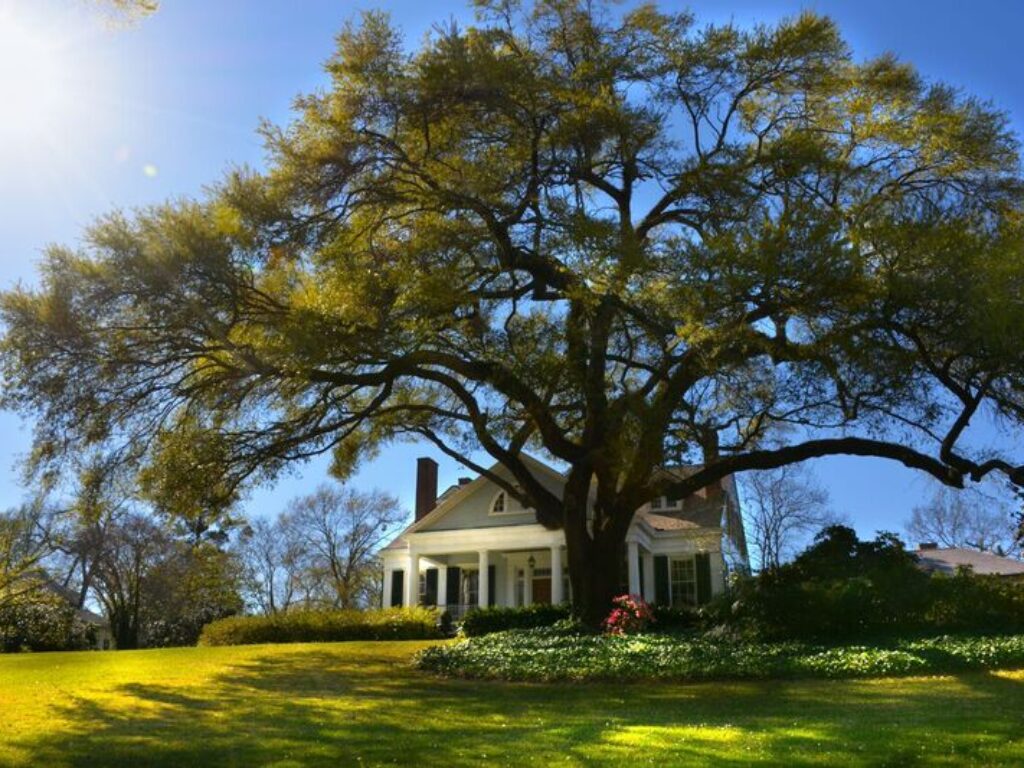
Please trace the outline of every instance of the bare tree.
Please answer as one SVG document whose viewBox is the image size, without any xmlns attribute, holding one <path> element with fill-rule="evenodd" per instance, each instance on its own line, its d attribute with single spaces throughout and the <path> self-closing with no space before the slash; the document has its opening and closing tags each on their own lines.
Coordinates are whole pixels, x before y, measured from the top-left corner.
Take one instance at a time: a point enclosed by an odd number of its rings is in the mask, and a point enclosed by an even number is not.
<svg viewBox="0 0 1024 768">
<path fill-rule="evenodd" d="M 306 601 L 323 603 L 337 608 L 350 608 L 368 605 L 375 593 L 379 567 L 376 558 L 376 551 L 407 515 L 395 497 L 376 490 L 365 493 L 341 487 L 323 485 L 310 495 L 294 500 L 280 523 L 291 530 L 289 537 L 303 541 L 305 560 L 303 575 L 307 581 L 304 587 Z"/>
<path fill-rule="evenodd" d="M 928 503 L 915 508 L 905 526 L 908 537 L 912 542 L 932 542 L 944 547 L 963 547 L 1002 554 L 1019 555 L 1020 547 L 1016 534 L 1017 524 L 1010 509 L 998 499 L 974 490 L 956 491 L 940 487 Z"/>
<path fill-rule="evenodd" d="M 281 518 L 272 521 L 264 518 L 257 518 L 243 530 L 239 541 L 238 550 L 243 566 L 246 600 L 250 607 L 263 614 L 268 615 L 287 610 L 300 595 L 301 578 L 299 572 L 300 554 L 297 544 L 291 536 L 292 529 L 281 524 Z"/>
<path fill-rule="evenodd" d="M 753 554 L 761 570 L 773 569 L 794 555 L 812 533 L 838 521 L 838 517 L 829 510 L 827 492 L 815 479 L 807 468 L 799 465 L 791 465 L 772 470 L 748 473 L 742 477 L 747 538 Z"/>
</svg>

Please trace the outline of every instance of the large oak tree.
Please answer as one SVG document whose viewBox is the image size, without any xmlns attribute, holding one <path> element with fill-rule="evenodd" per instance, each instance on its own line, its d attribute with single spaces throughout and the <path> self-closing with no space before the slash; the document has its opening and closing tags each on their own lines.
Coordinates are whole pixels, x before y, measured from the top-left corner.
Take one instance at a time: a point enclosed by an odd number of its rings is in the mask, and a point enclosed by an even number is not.
<svg viewBox="0 0 1024 768">
<path fill-rule="evenodd" d="M 656 495 L 686 496 L 732 473 L 840 454 L 889 458 L 957 487 L 999 471 L 1021 483 L 1024 471 L 1013 459 L 969 449 L 971 422 L 997 417 L 1016 430 L 1024 416 L 1024 243 L 1018 146 L 1001 112 L 942 84 L 930 83 L 892 56 L 857 63 L 829 19 L 810 15 L 755 29 L 697 26 L 688 15 L 567 0 L 543 0 L 526 7 L 514 2 L 479 2 L 476 27 L 441 27 L 411 55 L 386 17 L 370 13 L 340 33 L 325 91 L 300 98 L 292 125 L 264 128 L 270 154 L 265 172 L 234 171 L 202 200 L 107 216 L 91 229 L 84 249 L 51 248 L 38 287 L 10 291 L 2 299 L 6 403 L 37 417 L 36 463 L 43 468 L 93 442 L 114 443 L 135 459 L 159 468 L 161 446 L 178 445 L 175 466 L 183 466 L 182 433 L 197 447 L 194 473 L 226 488 L 272 479 L 287 463 L 332 450 L 339 475 L 387 441 L 419 438 L 486 475 L 472 458 L 482 451 L 510 468 L 513 481 L 492 477 L 553 528 L 565 529 L 574 599 L 585 620 L 599 620 L 617 583 L 624 537 L 635 510 Z M 567 470 L 561 498 L 534 479 L 520 454 L 538 450 Z M 683 462 L 703 465 L 686 476 L 657 470 Z"/>
</svg>

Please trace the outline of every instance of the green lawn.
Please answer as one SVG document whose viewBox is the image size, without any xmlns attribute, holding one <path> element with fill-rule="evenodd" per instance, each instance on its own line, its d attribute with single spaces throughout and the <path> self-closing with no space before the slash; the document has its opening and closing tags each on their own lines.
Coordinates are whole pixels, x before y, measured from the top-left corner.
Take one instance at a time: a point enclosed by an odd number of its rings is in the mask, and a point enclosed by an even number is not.
<svg viewBox="0 0 1024 768">
<path fill-rule="evenodd" d="M 1021 764 L 1024 760 L 1024 671 L 862 681 L 820 681 L 631 685 L 538 685 L 439 680 L 409 668 L 409 655 L 428 643 L 399 642 L 201 648 L 112 653 L 44 654 L 0 657 L 0 764 L 33 766 L 172 765 L 288 766 L 405 764 L 477 767 L 480 763 L 557 765 L 694 764 L 738 765 L 758 762 L 791 765 Z"/>
</svg>

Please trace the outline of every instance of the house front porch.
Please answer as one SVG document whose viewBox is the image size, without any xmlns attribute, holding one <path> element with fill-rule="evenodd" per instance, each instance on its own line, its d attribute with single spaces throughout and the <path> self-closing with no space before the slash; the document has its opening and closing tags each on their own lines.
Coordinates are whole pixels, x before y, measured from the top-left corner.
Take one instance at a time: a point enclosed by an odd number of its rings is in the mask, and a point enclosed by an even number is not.
<svg viewBox="0 0 1024 768">
<path fill-rule="evenodd" d="M 407 549 L 385 553 L 384 602 L 390 606 L 429 605 L 448 611 L 457 620 L 470 608 L 494 606 L 515 607 L 544 603 L 559 604 L 571 600 L 564 536 L 561 531 L 550 531 L 538 525 L 456 531 L 423 531 L 407 536 Z M 725 586 L 720 552 L 709 558 L 702 540 L 652 539 L 634 530 L 627 540 L 621 579 L 623 590 L 643 596 L 648 602 L 669 605 L 697 605 Z"/>
</svg>

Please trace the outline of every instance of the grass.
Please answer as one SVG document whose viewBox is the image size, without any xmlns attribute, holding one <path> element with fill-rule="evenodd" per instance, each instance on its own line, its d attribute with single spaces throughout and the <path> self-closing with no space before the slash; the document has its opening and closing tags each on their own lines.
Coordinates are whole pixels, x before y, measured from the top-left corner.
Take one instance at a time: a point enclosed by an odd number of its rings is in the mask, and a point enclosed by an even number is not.
<svg viewBox="0 0 1024 768">
<path fill-rule="evenodd" d="M 441 679 L 413 670 L 408 659 L 428 641 L 198 648 L 110 653 L 60 653 L 0 657 L 0 764 L 16 766 L 274 766 L 407 764 L 457 766 L 488 764 L 537 765 L 747 765 L 1018 765 L 1024 762 L 1024 670 L 899 679 L 632 685 L 533 685 Z"/>
</svg>

